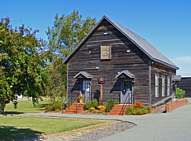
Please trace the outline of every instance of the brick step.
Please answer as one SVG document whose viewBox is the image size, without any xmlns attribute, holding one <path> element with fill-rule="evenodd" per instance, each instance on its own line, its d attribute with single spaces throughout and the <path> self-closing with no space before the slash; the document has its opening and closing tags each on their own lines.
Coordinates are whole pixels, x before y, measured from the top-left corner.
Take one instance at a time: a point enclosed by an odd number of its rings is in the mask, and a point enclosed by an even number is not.
<svg viewBox="0 0 191 141">
<path fill-rule="evenodd" d="M 119 105 L 114 105 L 110 113 L 108 114 L 111 115 L 121 115 L 125 114 L 125 112 L 127 108 L 129 105 L 117 104 Z"/>
<path fill-rule="evenodd" d="M 65 109 L 68 110 L 81 110 L 81 108 L 67 108 L 69 109 Z"/>
<path fill-rule="evenodd" d="M 66 111 L 77 111 L 75 110 L 80 111 L 84 111 L 81 109 L 66 109 Z"/>
<path fill-rule="evenodd" d="M 84 111 L 65 111 L 63 112 L 67 114 L 74 113 L 72 114 L 82 113 Z"/>
<path fill-rule="evenodd" d="M 65 110 L 68 111 L 74 111 L 79 110 L 77 111 L 84 110 L 82 108 L 76 109 L 72 109 L 69 108 Z"/>
<path fill-rule="evenodd" d="M 70 110 L 65 110 L 65 112 L 75 112 L 73 113 L 79 112 L 83 112 L 83 110 L 72 110 L 68 109 Z"/>
<path fill-rule="evenodd" d="M 83 110 L 84 104 L 76 103 L 74 103 L 64 111 L 64 113 L 71 114 L 81 113 L 85 110 Z"/>
<path fill-rule="evenodd" d="M 73 112 L 80 111 L 84 111 L 81 109 L 67 109 L 64 111 L 69 111 Z"/>
</svg>

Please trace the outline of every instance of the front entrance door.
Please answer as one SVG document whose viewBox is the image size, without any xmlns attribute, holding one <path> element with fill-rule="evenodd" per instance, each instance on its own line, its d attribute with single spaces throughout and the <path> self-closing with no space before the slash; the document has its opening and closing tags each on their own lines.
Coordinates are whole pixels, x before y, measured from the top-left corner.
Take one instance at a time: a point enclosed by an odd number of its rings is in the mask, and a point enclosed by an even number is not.
<svg viewBox="0 0 191 141">
<path fill-rule="evenodd" d="M 82 90 L 83 88 L 84 102 L 87 102 L 91 100 L 91 81 L 89 80 L 83 80 L 83 86 Z"/>
<path fill-rule="evenodd" d="M 132 81 L 124 80 L 122 80 L 122 90 L 120 96 L 120 103 L 123 104 L 131 104 L 133 102 L 132 91 Z"/>
</svg>

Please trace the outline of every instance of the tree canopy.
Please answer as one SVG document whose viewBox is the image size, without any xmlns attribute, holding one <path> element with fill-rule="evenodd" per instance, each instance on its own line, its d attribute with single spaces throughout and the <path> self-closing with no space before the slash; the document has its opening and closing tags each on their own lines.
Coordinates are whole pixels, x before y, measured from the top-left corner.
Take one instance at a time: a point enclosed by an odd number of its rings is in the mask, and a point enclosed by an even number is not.
<svg viewBox="0 0 191 141">
<path fill-rule="evenodd" d="M 20 95 L 20 94 L 32 97 L 34 99 L 41 95 L 47 95 L 55 99 L 55 97 L 60 97 L 66 95 L 66 77 L 67 67 L 63 63 L 64 59 L 74 50 L 79 43 L 88 33 L 93 27 L 96 23 L 95 19 L 89 17 L 83 18 L 78 12 L 74 10 L 71 14 L 59 16 L 57 14 L 55 17 L 53 26 L 48 28 L 47 34 L 48 38 L 47 44 L 37 39 L 36 34 L 37 30 L 33 30 L 23 25 L 17 28 L 13 28 L 8 18 L 2 19 L 0 22 L 0 114 L 4 111 L 5 104 L 8 103 L 15 98 L 15 94 Z"/>
<path fill-rule="evenodd" d="M 44 53 L 46 57 L 50 64 L 47 68 L 49 73 L 49 78 L 51 78 L 51 82 L 47 85 L 47 91 L 51 96 L 55 96 L 55 91 L 59 91 L 62 96 L 62 92 L 64 86 L 66 90 L 66 68 L 67 70 L 66 65 L 63 64 L 64 59 L 74 50 L 79 43 L 90 31 L 95 25 L 96 24 L 96 20 L 92 18 L 88 17 L 86 18 L 82 18 L 82 16 L 78 13 L 79 12 L 74 10 L 71 14 L 65 16 L 65 15 L 60 16 L 56 15 L 54 21 L 54 25 L 51 27 L 49 27 L 47 32 L 48 38 L 48 48 Z"/>
<path fill-rule="evenodd" d="M 54 53 L 61 53 L 62 55 L 62 57 L 67 57 L 76 47 L 79 43 L 90 31 L 95 25 L 96 24 L 96 20 L 93 18 L 88 17 L 84 18 L 80 15 L 78 11 L 74 10 L 71 14 L 66 16 L 64 15 L 60 16 L 60 17 L 57 15 L 55 16 L 54 23 L 53 27 L 49 27 L 47 32 L 48 38 L 48 45 L 49 51 L 53 52 Z"/>
<path fill-rule="evenodd" d="M 9 101 L 14 99 L 15 95 L 16 94 L 21 95 L 19 94 L 24 94 L 29 96 L 36 97 L 41 93 L 41 83 L 43 78 L 42 77 L 42 71 L 44 63 L 40 56 L 39 52 L 38 52 L 41 46 L 40 40 L 39 42 L 35 36 L 35 35 L 37 31 L 29 28 L 27 28 L 23 25 L 16 29 L 13 29 L 10 24 L 9 19 L 5 18 L 7 19 L 2 19 L 0 23 L 0 89 L 0 107 L 1 111 L 2 111 L 6 103 L 10 102 Z"/>
</svg>

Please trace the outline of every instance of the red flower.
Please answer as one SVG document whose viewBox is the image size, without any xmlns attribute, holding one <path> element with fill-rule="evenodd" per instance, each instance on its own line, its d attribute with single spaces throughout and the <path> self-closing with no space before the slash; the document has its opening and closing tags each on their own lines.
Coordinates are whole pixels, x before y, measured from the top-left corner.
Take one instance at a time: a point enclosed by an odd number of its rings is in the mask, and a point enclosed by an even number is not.
<svg viewBox="0 0 191 141">
<path fill-rule="evenodd" d="M 135 107 L 143 107 L 145 105 L 141 102 L 136 102 L 132 105 Z"/>
</svg>

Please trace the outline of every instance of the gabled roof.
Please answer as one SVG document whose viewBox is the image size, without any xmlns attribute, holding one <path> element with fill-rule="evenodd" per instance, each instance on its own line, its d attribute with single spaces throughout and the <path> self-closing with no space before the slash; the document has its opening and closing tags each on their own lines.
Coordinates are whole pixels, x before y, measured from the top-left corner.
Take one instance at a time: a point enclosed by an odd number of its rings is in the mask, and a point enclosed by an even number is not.
<svg viewBox="0 0 191 141">
<path fill-rule="evenodd" d="M 64 63 L 67 63 L 70 59 L 81 46 L 88 38 L 97 28 L 102 22 L 103 21 L 105 20 L 115 27 L 115 28 L 125 36 L 132 42 L 143 52 L 152 60 L 156 62 L 160 63 L 167 66 L 171 68 L 178 69 L 178 68 L 175 64 L 162 54 L 148 42 L 144 39 L 135 33 L 128 29 L 122 26 L 108 18 L 109 17 L 103 16 L 102 18 L 91 31 L 86 37 L 77 47 L 69 57 L 67 58 L 66 59 Z"/>
<path fill-rule="evenodd" d="M 85 71 L 81 71 L 75 75 L 74 78 L 80 78 L 78 77 L 82 76 L 86 78 L 89 79 L 93 78 L 93 76 L 87 72 Z"/>
<path fill-rule="evenodd" d="M 125 75 L 132 79 L 136 77 L 132 74 L 132 73 L 127 70 L 124 70 L 120 72 L 115 76 L 115 78 L 119 78 L 120 76 L 124 74 Z"/>
</svg>

